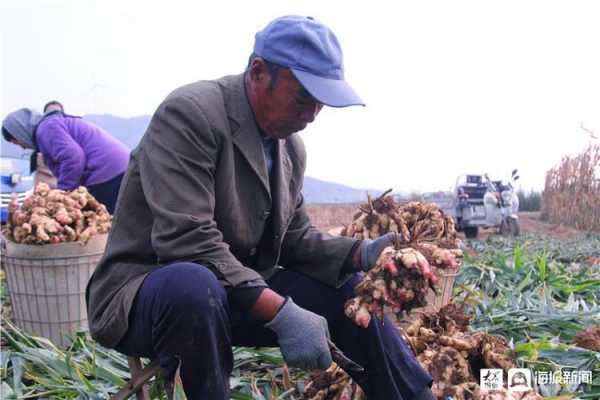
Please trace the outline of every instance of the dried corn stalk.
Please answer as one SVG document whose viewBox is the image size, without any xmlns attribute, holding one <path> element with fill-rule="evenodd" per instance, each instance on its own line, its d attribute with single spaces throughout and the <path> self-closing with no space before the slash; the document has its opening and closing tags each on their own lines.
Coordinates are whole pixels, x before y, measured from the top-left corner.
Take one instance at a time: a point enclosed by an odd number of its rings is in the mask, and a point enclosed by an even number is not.
<svg viewBox="0 0 600 400">
<path fill-rule="evenodd" d="M 383 317 L 384 309 L 389 308 L 395 313 L 405 312 L 427 305 L 426 296 L 430 289 L 435 290 L 439 275 L 438 269 L 450 269 L 455 273 L 463 254 L 458 247 L 461 242 L 457 239 L 453 219 L 447 216 L 434 204 L 429 203 L 411 202 L 401 205 L 388 195 L 389 191 L 374 200 L 368 195 L 368 202 L 360 207 L 352 222 L 344 228 L 341 234 L 359 239 L 373 239 L 390 232 L 399 233 L 399 239 L 395 247 L 389 247 L 383 251 L 376 264 L 355 288 L 356 297 L 348 301 L 345 306 L 345 314 L 360 326 L 367 327 L 373 314 Z"/>
<path fill-rule="evenodd" d="M 100 233 L 106 233 L 110 230 L 112 218 L 104 205 L 100 203 L 89 193 L 85 187 L 80 187 L 70 192 L 50 188 L 46 183 L 39 183 L 36 187 L 33 195 L 25 199 L 23 203 L 19 208 L 15 198 L 9 205 L 9 215 L 7 223 L 3 230 L 4 236 L 9 240 L 18 243 L 42 245 L 77 241 L 84 244 L 93 236 Z"/>
<path fill-rule="evenodd" d="M 564 156 L 560 164 L 546 172 L 545 186 L 542 193 L 541 210 L 542 219 L 575 227 L 582 230 L 592 230 L 600 232 L 600 144 L 590 144 L 588 148 L 575 157 Z"/>
</svg>

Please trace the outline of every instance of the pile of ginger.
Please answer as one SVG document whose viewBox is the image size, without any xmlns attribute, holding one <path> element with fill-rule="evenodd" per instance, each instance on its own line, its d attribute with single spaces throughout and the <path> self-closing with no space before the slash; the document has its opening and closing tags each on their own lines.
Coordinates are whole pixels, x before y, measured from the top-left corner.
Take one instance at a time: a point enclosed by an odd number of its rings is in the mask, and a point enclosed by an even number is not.
<svg viewBox="0 0 600 400">
<path fill-rule="evenodd" d="M 457 236 L 453 219 L 447 215 L 435 204 L 414 201 L 401 204 L 387 191 L 374 200 L 368 195 L 368 202 L 359 207 L 359 211 L 349 224 L 345 226 L 341 234 L 358 239 L 374 239 L 391 232 L 398 233 L 397 242 L 383 251 L 375 265 L 355 288 L 356 296 L 345 304 L 345 314 L 358 325 L 366 328 L 370 323 L 373 315 L 378 316 L 382 319 L 386 308 L 395 314 L 408 313 L 413 309 L 426 306 L 428 293 L 432 290 L 437 293 L 440 278 L 457 273 L 463 254 L 460 248 L 461 243 Z"/>
<path fill-rule="evenodd" d="M 50 188 L 46 183 L 39 183 L 36 187 L 33 194 L 24 200 L 20 207 L 15 198 L 10 204 L 8 220 L 2 231 L 6 239 L 16 243 L 40 245 L 67 242 L 78 242 L 85 244 L 96 234 L 106 233 L 111 229 L 112 218 L 104 205 L 99 202 L 82 186 L 70 192 Z"/>
</svg>

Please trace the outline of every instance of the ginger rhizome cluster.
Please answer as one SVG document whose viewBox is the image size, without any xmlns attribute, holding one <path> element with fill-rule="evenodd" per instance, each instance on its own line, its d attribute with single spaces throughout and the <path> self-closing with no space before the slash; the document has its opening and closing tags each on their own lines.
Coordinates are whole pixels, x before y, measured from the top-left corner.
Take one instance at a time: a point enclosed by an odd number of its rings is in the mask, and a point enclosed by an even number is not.
<svg viewBox="0 0 600 400">
<path fill-rule="evenodd" d="M 390 232 L 398 233 L 397 242 L 383 251 L 376 263 L 355 288 L 356 297 L 348 301 L 345 306 L 345 314 L 360 326 L 367 327 L 373 315 L 383 318 L 384 312 L 390 310 L 397 314 L 427 305 L 427 296 L 430 290 L 437 291 L 437 285 L 444 273 L 453 274 L 457 272 L 463 255 L 452 218 L 448 216 L 435 204 L 419 202 L 398 203 L 387 192 L 374 200 L 369 196 L 366 204 L 361 205 L 352 222 L 343 228 L 342 234 L 359 239 L 374 239 Z"/>
<path fill-rule="evenodd" d="M 482 331 L 473 331 L 470 327 L 471 317 L 466 314 L 463 306 L 453 303 L 449 303 L 438 311 L 427 311 L 419 314 L 402 333 L 404 338 L 411 346 L 420 364 L 429 372 L 433 379 L 432 393 L 439 399 L 452 398 L 456 400 L 484 400 L 505 399 L 538 400 L 542 398 L 532 390 L 519 393 L 511 393 L 514 397 L 509 397 L 505 389 L 493 392 L 487 392 L 479 387 L 481 369 L 498 369 L 503 371 L 505 382 L 509 369 L 516 367 L 514 353 L 510 348 L 508 340 L 502 336 L 492 335 Z"/>
<path fill-rule="evenodd" d="M 32 195 L 26 198 L 20 206 L 14 198 L 9 207 L 9 214 L 7 223 L 3 230 L 3 234 L 8 240 L 18 243 L 40 245 L 67 242 L 79 242 L 84 244 L 97 234 L 106 233 L 111 229 L 112 218 L 104 205 L 99 202 L 82 186 L 70 192 L 57 189 L 51 189 L 46 183 L 39 183 Z"/>
</svg>

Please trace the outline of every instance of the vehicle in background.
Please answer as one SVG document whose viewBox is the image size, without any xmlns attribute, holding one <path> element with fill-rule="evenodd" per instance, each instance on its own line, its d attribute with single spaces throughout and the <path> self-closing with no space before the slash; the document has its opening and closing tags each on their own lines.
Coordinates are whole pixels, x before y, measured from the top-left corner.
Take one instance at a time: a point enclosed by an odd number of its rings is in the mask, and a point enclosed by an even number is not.
<svg viewBox="0 0 600 400">
<path fill-rule="evenodd" d="M 519 178 L 517 169 L 512 171 L 511 179 L 507 181 L 498 180 L 493 182 L 487 174 L 465 174 L 458 177 L 453 194 L 443 202 L 435 201 L 445 212 L 453 217 L 458 231 L 464 232 L 467 238 L 476 238 L 480 228 L 497 228 L 502 235 L 520 235 L 518 216 L 519 200 L 514 188 L 514 183 Z"/>
<path fill-rule="evenodd" d="M 1 202 L 0 215 L 2 224 L 7 223 L 8 213 L 8 207 L 13 198 L 16 198 L 18 203 L 21 205 L 25 198 L 29 196 L 33 193 L 33 177 L 29 172 L 29 160 L 25 160 L 17 158 L 0 157 L 0 173 L 1 183 L 0 198 Z"/>
<path fill-rule="evenodd" d="M 518 196 L 515 190 L 515 181 L 519 179 L 518 172 L 515 168 L 511 175 L 511 179 L 507 181 L 491 181 L 487 175 L 485 175 L 489 188 L 487 196 L 484 200 L 486 207 L 486 213 L 492 217 L 496 227 L 499 221 L 499 232 L 503 235 L 507 235 L 518 236 L 520 233 L 520 229 L 518 213 L 519 209 L 519 201 Z"/>
</svg>

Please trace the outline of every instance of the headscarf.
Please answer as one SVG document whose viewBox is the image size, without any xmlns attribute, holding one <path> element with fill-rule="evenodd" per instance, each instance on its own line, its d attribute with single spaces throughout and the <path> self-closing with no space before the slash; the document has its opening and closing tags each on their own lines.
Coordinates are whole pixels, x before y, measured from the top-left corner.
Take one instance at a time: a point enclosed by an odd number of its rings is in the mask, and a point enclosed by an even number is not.
<svg viewBox="0 0 600 400">
<path fill-rule="evenodd" d="M 22 108 L 7 115 L 3 121 L 2 126 L 6 131 L 27 148 L 33 149 L 37 148 L 34 138 L 34 134 L 37 126 L 42 118 L 42 114 L 32 109 Z"/>
</svg>

